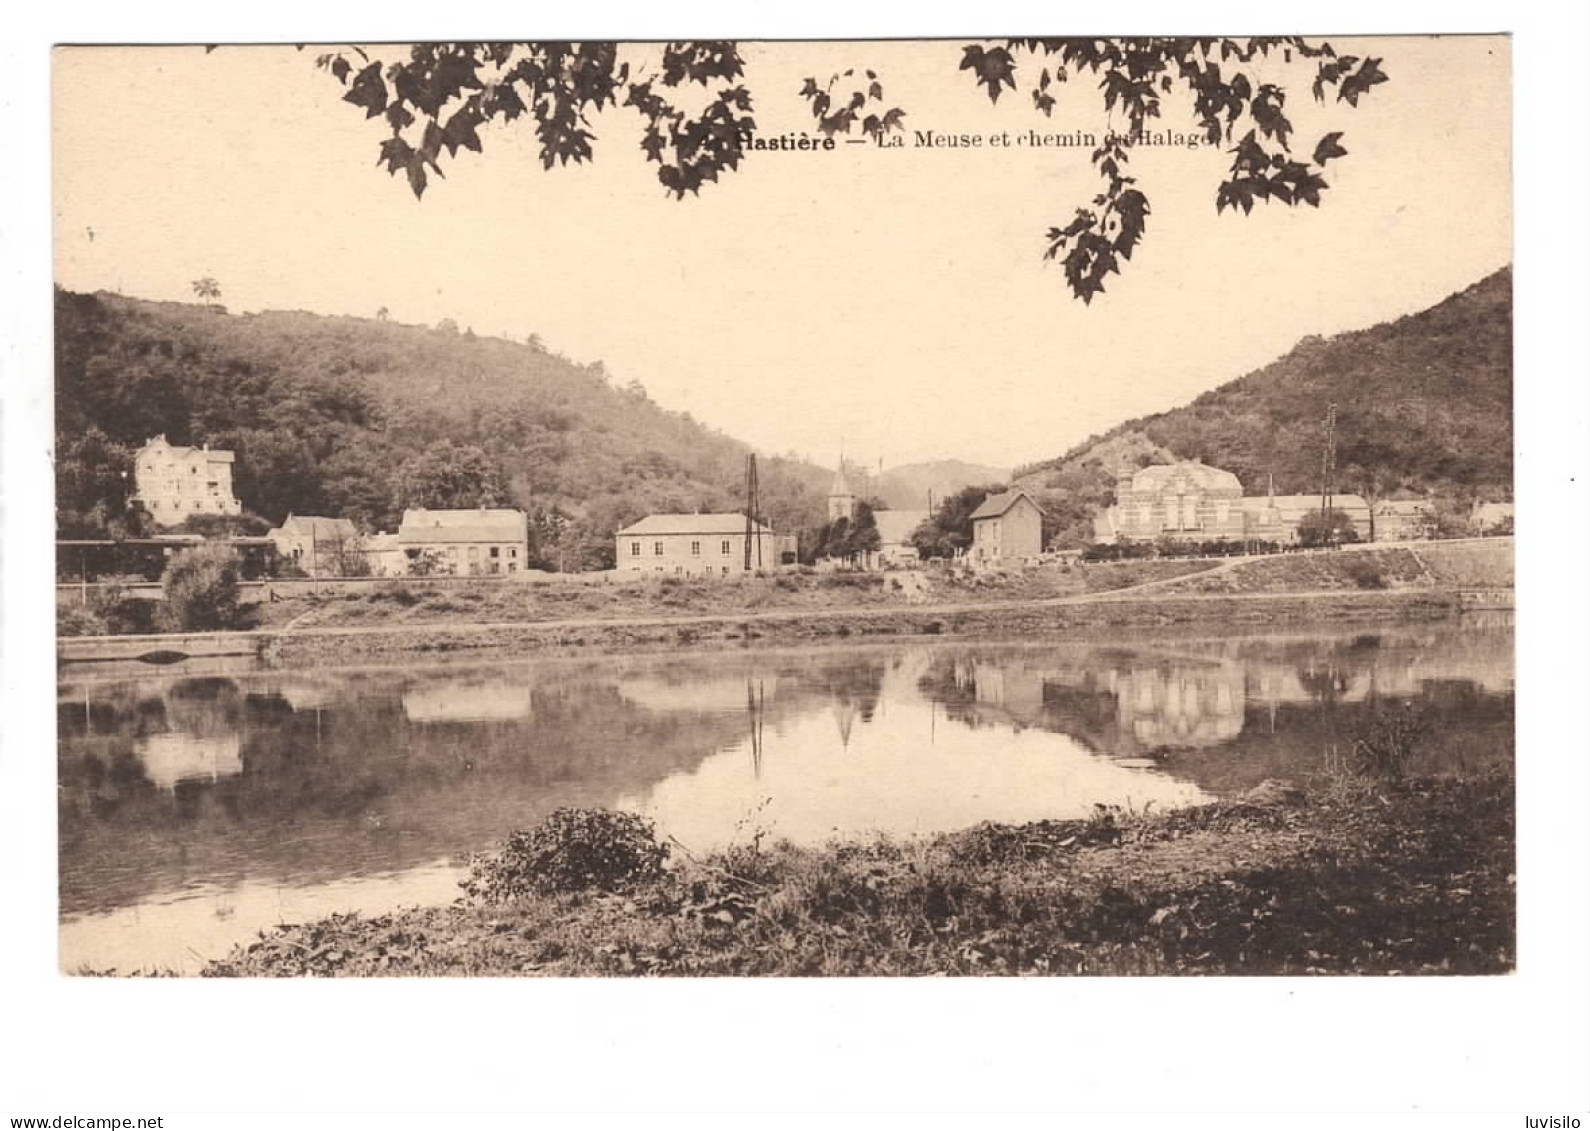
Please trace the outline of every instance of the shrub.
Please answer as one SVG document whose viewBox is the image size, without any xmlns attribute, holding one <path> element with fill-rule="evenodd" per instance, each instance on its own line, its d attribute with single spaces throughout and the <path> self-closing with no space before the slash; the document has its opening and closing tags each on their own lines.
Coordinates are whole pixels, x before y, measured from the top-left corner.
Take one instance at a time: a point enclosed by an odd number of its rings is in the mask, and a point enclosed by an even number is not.
<svg viewBox="0 0 1590 1131">
<path fill-rule="evenodd" d="M 1404 705 L 1401 709 L 1377 710 L 1355 734 L 1353 747 L 1355 768 L 1359 772 L 1397 782 L 1403 777 L 1407 764 L 1428 731 L 1428 724 L 1422 714 L 1411 705 Z"/>
<path fill-rule="evenodd" d="M 1350 579 L 1361 589 L 1383 589 L 1387 587 L 1387 583 L 1379 567 L 1373 561 L 1362 558 L 1350 559 L 1344 563 L 1344 569 Z"/>
<path fill-rule="evenodd" d="M 180 551 L 173 555 L 165 571 L 162 581 L 169 612 L 176 626 L 183 630 L 218 630 L 232 628 L 237 619 L 240 572 L 240 562 L 235 552 L 228 547 L 211 543 Z"/>
<path fill-rule="evenodd" d="M 57 609 L 57 634 L 62 637 L 109 635 L 109 628 L 104 617 L 92 608 L 79 605 L 59 605 Z"/>
<path fill-rule="evenodd" d="M 486 903 L 502 903 L 527 894 L 590 890 L 617 891 L 660 876 L 669 848 L 657 841 L 652 822 L 636 814 L 599 809 L 559 808 L 535 829 L 511 833 L 497 854 L 475 856 L 470 862 L 470 874 L 461 884 L 468 896 Z"/>
<path fill-rule="evenodd" d="M 365 600 L 371 603 L 390 601 L 405 607 L 413 606 L 422 599 L 411 587 L 400 581 L 387 581 L 379 583 L 365 595 Z"/>
<path fill-rule="evenodd" d="M 150 598 L 128 597 L 102 610 L 101 614 L 106 621 L 108 632 L 113 635 L 142 634 L 157 632 L 161 616 L 158 602 Z"/>
</svg>

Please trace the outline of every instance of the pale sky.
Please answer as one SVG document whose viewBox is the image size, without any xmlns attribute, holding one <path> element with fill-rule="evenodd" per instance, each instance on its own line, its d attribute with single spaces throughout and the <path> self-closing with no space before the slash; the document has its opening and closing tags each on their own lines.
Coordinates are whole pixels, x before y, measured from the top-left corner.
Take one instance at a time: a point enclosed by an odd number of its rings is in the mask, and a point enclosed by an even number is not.
<svg viewBox="0 0 1590 1131">
<path fill-rule="evenodd" d="M 1136 150 L 1132 164 L 1153 209 L 1144 245 L 1090 308 L 1071 297 L 1058 266 L 1042 262 L 1043 235 L 1099 190 L 1084 149 L 915 149 L 909 130 L 964 132 L 1103 130 L 1110 126 L 1089 83 L 1072 81 L 1047 122 L 1032 107 L 1024 85 L 993 107 L 958 66 L 960 43 L 746 44 L 747 78 L 764 136 L 810 125 L 799 83 L 851 67 L 877 70 L 889 104 L 907 109 L 905 148 L 841 147 L 833 153 L 760 153 L 691 200 L 668 199 L 640 155 L 638 116 L 612 107 L 598 117 L 595 164 L 542 172 L 524 123 L 485 132 L 485 155 L 460 153 L 420 201 L 374 163 L 383 128 L 340 100 L 342 88 L 313 66 L 315 48 L 64 48 L 54 57 L 56 280 L 68 288 L 192 302 L 191 280 L 215 276 L 231 311 L 293 308 L 431 324 L 447 316 L 481 334 L 538 335 L 577 362 L 602 360 L 619 385 L 638 378 L 656 399 L 772 453 L 792 450 L 830 465 L 842 436 L 847 455 L 888 464 L 952 457 L 1003 466 L 1046 458 L 1131 416 L 1167 409 L 1278 357 L 1303 335 L 1355 329 L 1421 309 L 1511 261 L 1509 45 L 1504 37 L 1332 39 L 1339 52 L 1382 57 L 1390 78 L 1353 108 L 1313 103 L 1308 65 L 1259 69 L 1289 87 L 1297 148 L 1306 155 L 1321 132 L 1341 129 L 1348 157 L 1330 164 L 1322 208 L 1259 207 L 1247 218 L 1214 213 L 1213 192 L 1229 159 L 1213 149 Z M 1179 102 L 1162 126 L 1191 130 Z"/>
</svg>

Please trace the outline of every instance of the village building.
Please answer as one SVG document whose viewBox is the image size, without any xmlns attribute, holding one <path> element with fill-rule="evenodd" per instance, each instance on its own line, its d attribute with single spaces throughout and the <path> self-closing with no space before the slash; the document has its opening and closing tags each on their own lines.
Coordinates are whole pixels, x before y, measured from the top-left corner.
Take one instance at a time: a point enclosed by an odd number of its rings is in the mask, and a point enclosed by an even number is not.
<svg viewBox="0 0 1590 1131">
<path fill-rule="evenodd" d="M 379 577 L 395 577 L 408 575 L 408 559 L 395 532 L 388 533 L 378 532 L 363 539 L 362 547 L 365 566 L 370 576 Z"/>
<path fill-rule="evenodd" d="M 1514 517 L 1514 504 L 1510 502 L 1476 502 L 1471 510 L 1470 524 L 1474 532 L 1481 535 L 1512 532 Z"/>
<path fill-rule="evenodd" d="M 311 577 L 343 577 L 362 576 L 367 570 L 358 531 L 348 519 L 290 515 L 281 525 L 266 532 L 280 558 Z"/>
<path fill-rule="evenodd" d="M 1284 544 L 1298 542 L 1302 519 L 1320 509 L 1321 495 L 1276 495 L 1272 488 L 1263 496 L 1244 496 L 1240 481 L 1230 472 L 1195 460 L 1151 466 L 1118 475 L 1115 504 L 1094 515 L 1094 541 L 1112 544 L 1120 542 L 1270 542 Z M 1368 538 L 1370 511 L 1366 500 L 1355 494 L 1333 494 L 1331 508 L 1344 514 L 1357 538 Z"/>
<path fill-rule="evenodd" d="M 1233 473 L 1192 460 L 1168 465 L 1155 465 L 1117 476 L 1116 504 L 1106 512 L 1102 525 L 1111 537 L 1100 540 L 1150 542 L 1166 538 L 1179 541 L 1241 540 L 1245 536 L 1242 486 Z"/>
<path fill-rule="evenodd" d="M 1373 540 L 1379 542 L 1392 542 L 1428 539 L 1434 536 L 1437 526 L 1434 503 L 1429 499 L 1415 496 L 1407 498 L 1388 498 L 1377 501 L 1373 507 Z"/>
<path fill-rule="evenodd" d="M 234 453 L 227 450 L 171 445 L 162 433 L 149 440 L 134 456 L 135 493 L 132 500 L 142 505 L 160 526 L 176 526 L 193 515 L 234 516 L 241 514 L 241 504 L 233 493 L 232 468 L 235 461 Z"/>
<path fill-rule="evenodd" d="M 973 539 L 968 555 L 976 566 L 1012 565 L 1039 555 L 1042 549 L 1042 510 L 1025 492 L 1018 489 L 989 496 L 971 515 Z"/>
<path fill-rule="evenodd" d="M 1267 495 L 1242 499 L 1242 507 L 1246 522 L 1244 538 L 1249 541 L 1288 544 L 1300 541 L 1300 527 L 1305 517 L 1320 511 L 1322 499 L 1319 494 Z M 1336 494 L 1331 497 L 1331 509 L 1343 515 L 1357 540 L 1367 540 L 1369 536 L 1370 507 L 1361 496 L 1354 494 Z"/>
<path fill-rule="evenodd" d="M 528 521 L 524 511 L 504 508 L 484 508 L 465 510 L 437 510 L 419 508 L 406 510 L 396 536 L 410 574 L 434 573 L 465 576 L 503 575 L 524 571 L 528 558 Z"/>
<path fill-rule="evenodd" d="M 828 519 L 830 523 L 843 519 L 848 521 L 854 517 L 857 498 L 848 481 L 842 456 L 827 499 Z"/>
<path fill-rule="evenodd" d="M 871 512 L 879 538 L 879 547 L 860 556 L 859 564 L 868 570 L 911 565 L 919 562 L 920 555 L 910 538 L 915 529 L 929 517 L 929 512 L 918 510 L 891 510 L 879 509 Z M 849 522 L 855 519 L 859 499 L 852 486 L 842 457 L 827 499 L 829 523 L 843 519 Z"/>
<path fill-rule="evenodd" d="M 734 513 L 652 514 L 616 532 L 616 567 L 619 572 L 659 573 L 671 575 L 727 576 L 746 572 L 746 545 L 750 541 L 750 570 L 772 568 L 784 562 L 787 553 L 793 562 L 793 539 L 779 539 L 765 523 L 748 524 L 746 515 Z"/>
<path fill-rule="evenodd" d="M 880 510 L 873 513 L 880 542 L 879 549 L 870 555 L 871 563 L 881 568 L 905 567 L 920 564 L 920 553 L 910 538 L 917 528 L 931 516 L 926 510 Z"/>
</svg>

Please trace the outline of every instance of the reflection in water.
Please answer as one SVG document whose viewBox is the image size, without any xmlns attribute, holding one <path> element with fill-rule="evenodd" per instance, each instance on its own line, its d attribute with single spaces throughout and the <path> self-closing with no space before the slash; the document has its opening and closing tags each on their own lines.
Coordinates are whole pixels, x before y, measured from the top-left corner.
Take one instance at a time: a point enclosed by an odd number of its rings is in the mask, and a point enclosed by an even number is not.
<svg viewBox="0 0 1590 1131">
<path fill-rule="evenodd" d="M 1145 774 L 1093 754 L 1067 736 L 1032 730 L 1017 734 L 986 728 L 934 728 L 935 705 L 919 701 L 891 702 L 888 718 L 855 716 L 853 727 L 835 738 L 831 720 L 819 714 L 792 719 L 761 748 L 759 777 L 745 775 L 746 742 L 711 754 L 697 767 L 617 801 L 619 807 L 644 812 L 692 849 L 723 844 L 726 833 L 751 814 L 766 834 L 812 844 L 840 834 L 878 832 L 913 834 L 964 827 L 989 819 L 1010 822 L 1086 816 L 1096 803 L 1177 806 L 1208 799 L 1196 785 L 1161 774 Z"/>
<path fill-rule="evenodd" d="M 1245 693 L 1245 668 L 1233 663 L 1132 665 L 1115 676 L 1119 726 L 1146 749 L 1174 746 L 1204 746 L 1226 742 L 1240 733 L 1244 723 Z"/>
<path fill-rule="evenodd" d="M 1095 803 L 1173 806 L 1246 789 L 1268 776 L 1304 776 L 1391 703 L 1415 702 L 1433 730 L 1414 772 L 1463 771 L 1512 760 L 1512 635 L 1508 623 L 1481 628 L 1423 627 L 1364 636 L 1317 634 L 1225 640 L 1149 639 L 1009 645 L 949 643 L 406 670 L 63 681 L 60 691 L 59 803 L 63 965 L 191 965 L 282 919 L 450 900 L 467 856 L 564 805 L 627 807 L 650 815 L 695 852 L 758 833 L 808 842 L 871 830 L 900 834 L 1087 813 Z"/>
<path fill-rule="evenodd" d="M 403 693 L 403 705 L 406 717 L 413 722 L 482 722 L 486 721 L 524 719 L 531 716 L 531 689 L 525 684 L 514 685 L 502 679 L 482 682 L 447 681 L 409 689 Z"/>
<path fill-rule="evenodd" d="M 139 741 L 135 748 L 142 762 L 144 773 L 151 782 L 162 789 L 174 790 L 178 783 L 206 779 L 213 782 L 242 772 L 241 743 L 237 736 L 219 737 L 203 737 L 194 734 L 171 732 L 149 736 Z"/>
</svg>

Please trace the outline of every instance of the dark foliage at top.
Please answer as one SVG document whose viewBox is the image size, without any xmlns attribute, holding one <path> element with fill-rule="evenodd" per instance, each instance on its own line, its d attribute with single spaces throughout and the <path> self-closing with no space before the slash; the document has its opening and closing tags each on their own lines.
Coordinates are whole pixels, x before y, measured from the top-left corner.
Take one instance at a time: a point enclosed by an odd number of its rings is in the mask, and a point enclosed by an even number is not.
<svg viewBox="0 0 1590 1131">
<path fill-rule="evenodd" d="M 1020 485 L 1041 496 L 1069 538 L 1078 544 L 1089 541 L 1091 515 L 1113 499 L 1115 473 L 1154 463 L 1193 458 L 1235 472 L 1248 494 L 1264 493 L 1272 473 L 1278 494 L 1318 492 L 1327 405 L 1337 404 L 1337 490 L 1374 501 L 1402 488 L 1463 499 L 1512 497 L 1512 269 L 1505 268 L 1428 309 L 1390 322 L 1324 339 L 1309 336 L 1277 361 L 1198 397 L 1190 405 L 1130 421 L 1084 442 L 1055 460 L 1018 471 Z"/>
<path fill-rule="evenodd" d="M 1294 151 L 1287 90 L 1275 80 L 1296 58 L 1316 100 L 1357 105 L 1361 97 L 1388 79 L 1379 59 L 1337 54 L 1330 44 L 1297 37 L 1160 37 L 1156 38 L 1024 38 L 965 45 L 958 66 L 996 105 L 1006 89 L 1027 88 L 1034 111 L 1051 117 L 1061 89 L 1072 77 L 1098 91 L 1106 113 L 1123 115 L 1122 134 L 1106 138 L 1091 154 L 1102 190 L 1066 224 L 1047 230 L 1045 258 L 1060 262 L 1073 295 L 1088 303 L 1136 249 L 1146 233 L 1150 199 L 1127 171 L 1133 139 L 1158 124 L 1167 102 L 1185 102 L 1204 142 L 1224 146 L 1232 157 L 1228 175 L 1213 191 L 1215 208 L 1250 212 L 1255 202 L 1320 205 L 1326 162 L 1348 155 L 1336 130 Z M 757 128 L 738 44 L 729 40 L 663 43 L 643 60 L 622 58 L 612 42 L 426 43 L 386 62 L 360 47 L 319 55 L 316 62 L 346 88 L 343 98 L 387 130 L 376 160 L 420 197 L 460 149 L 483 152 L 482 130 L 494 123 L 532 123 L 543 167 L 589 161 L 597 138 L 593 117 L 608 108 L 634 111 L 641 129 L 640 147 L 666 192 L 680 200 L 739 167 Z M 905 127 L 906 109 L 887 105 L 883 78 L 873 69 L 852 67 L 825 79 L 807 77 L 798 92 L 823 135 L 859 133 L 876 140 Z"/>
</svg>

